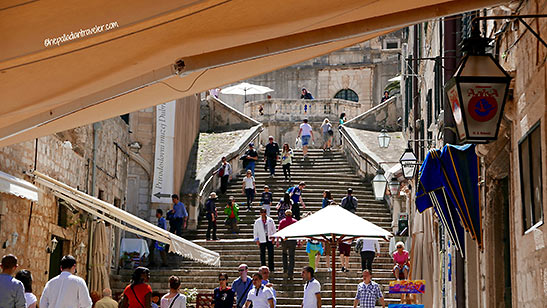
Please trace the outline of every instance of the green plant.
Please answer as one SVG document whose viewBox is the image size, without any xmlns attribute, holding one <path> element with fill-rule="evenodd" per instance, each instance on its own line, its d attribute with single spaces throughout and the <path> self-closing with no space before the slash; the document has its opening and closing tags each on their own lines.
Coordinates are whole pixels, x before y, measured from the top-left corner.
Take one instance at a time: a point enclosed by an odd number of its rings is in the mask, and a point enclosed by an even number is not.
<svg viewBox="0 0 547 308">
<path fill-rule="evenodd" d="M 187 297 L 187 302 L 190 303 L 195 302 L 197 297 L 198 292 L 196 288 L 192 288 L 192 289 L 185 288 L 182 293 Z"/>
</svg>

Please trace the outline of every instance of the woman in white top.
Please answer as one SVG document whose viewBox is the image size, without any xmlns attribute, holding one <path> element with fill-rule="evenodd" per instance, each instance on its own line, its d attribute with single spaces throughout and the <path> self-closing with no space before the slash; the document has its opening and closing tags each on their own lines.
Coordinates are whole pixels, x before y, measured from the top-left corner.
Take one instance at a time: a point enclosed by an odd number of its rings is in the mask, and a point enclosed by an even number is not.
<svg viewBox="0 0 547 308">
<path fill-rule="evenodd" d="M 37 303 L 37 299 L 36 297 L 32 292 L 32 276 L 30 271 L 26 270 L 21 270 L 16 274 L 15 278 L 22 282 L 24 286 L 25 290 L 25 297 L 26 307 L 29 308 L 36 308 Z"/>
<path fill-rule="evenodd" d="M 290 167 L 292 163 L 293 151 L 292 151 L 287 143 L 285 143 L 284 145 L 283 143 L 282 156 L 282 166 L 285 179 L 285 182 L 289 182 L 291 180 Z"/>
<path fill-rule="evenodd" d="M 251 170 L 247 170 L 246 175 L 243 179 L 242 184 L 242 191 L 244 195 L 245 193 L 247 200 L 247 207 L 248 211 L 251 211 L 251 205 L 254 200 L 254 197 L 256 193 L 255 179 L 252 175 L 252 171 Z"/>
<path fill-rule="evenodd" d="M 186 308 L 186 302 L 187 300 L 185 295 L 179 293 L 181 283 L 179 278 L 175 276 L 171 276 L 169 279 L 170 292 L 165 295 L 161 298 L 160 308 Z"/>
<path fill-rule="evenodd" d="M 333 133 L 332 129 L 332 125 L 328 119 L 329 118 L 325 118 L 321 126 L 321 128 L 323 139 L 323 151 L 330 150 L 331 146 L 332 139 Z"/>
</svg>

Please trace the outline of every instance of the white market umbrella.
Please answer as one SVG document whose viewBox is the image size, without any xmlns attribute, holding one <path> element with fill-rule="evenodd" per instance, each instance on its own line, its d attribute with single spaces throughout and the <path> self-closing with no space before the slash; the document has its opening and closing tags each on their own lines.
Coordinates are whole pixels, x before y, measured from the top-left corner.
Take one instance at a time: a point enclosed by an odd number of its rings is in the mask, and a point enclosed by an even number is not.
<svg viewBox="0 0 547 308">
<path fill-rule="evenodd" d="M 332 271 L 332 307 L 335 308 L 335 296 L 336 250 L 337 244 L 344 240 L 359 238 L 388 239 L 393 236 L 390 232 L 356 215 L 337 205 L 330 205 L 274 234 L 273 237 L 285 239 L 302 239 L 309 238 L 331 243 Z"/>
<path fill-rule="evenodd" d="M 268 87 L 264 86 L 256 85 L 244 82 L 239 84 L 222 89 L 220 93 L 224 94 L 243 95 L 245 96 L 245 102 L 246 100 L 246 95 L 257 94 L 263 94 L 268 93 L 274 91 L 274 90 Z"/>
</svg>

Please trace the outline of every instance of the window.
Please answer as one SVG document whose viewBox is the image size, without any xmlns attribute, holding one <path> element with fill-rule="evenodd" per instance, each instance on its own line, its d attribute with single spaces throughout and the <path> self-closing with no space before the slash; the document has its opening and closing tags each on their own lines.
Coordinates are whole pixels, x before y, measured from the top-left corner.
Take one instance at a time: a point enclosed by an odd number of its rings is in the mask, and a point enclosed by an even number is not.
<svg viewBox="0 0 547 308">
<path fill-rule="evenodd" d="M 385 49 L 398 49 L 399 47 L 399 42 L 397 41 L 393 41 L 389 42 L 386 42 L 385 45 Z"/>
<path fill-rule="evenodd" d="M 519 143 L 519 156 L 521 191 L 523 211 L 523 219 L 524 229 L 527 230 L 534 226 L 543 224 L 542 186 L 541 138 L 540 129 L 540 124 L 538 121 L 527 134 Z"/>
<path fill-rule="evenodd" d="M 57 198 L 58 215 L 57 216 L 57 225 L 63 228 L 67 228 L 68 226 L 68 214 L 69 206 L 66 202 L 66 201 L 60 198 Z"/>
<path fill-rule="evenodd" d="M 339 91 L 338 91 L 334 97 L 334 98 L 338 99 L 342 99 L 351 101 L 358 102 L 359 100 L 357 93 L 350 89 L 344 89 Z"/>
</svg>

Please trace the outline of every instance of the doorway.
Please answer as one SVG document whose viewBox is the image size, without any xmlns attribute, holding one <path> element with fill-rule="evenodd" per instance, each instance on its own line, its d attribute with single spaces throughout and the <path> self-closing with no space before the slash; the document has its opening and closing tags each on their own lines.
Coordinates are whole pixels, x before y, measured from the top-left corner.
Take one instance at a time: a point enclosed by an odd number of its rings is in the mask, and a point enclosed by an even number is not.
<svg viewBox="0 0 547 308">
<path fill-rule="evenodd" d="M 48 280 L 49 280 L 55 277 L 61 273 L 60 267 L 60 263 L 61 259 L 63 256 L 63 252 L 67 246 L 68 245 L 68 241 L 58 237 L 52 236 L 51 239 L 56 238 L 58 242 L 58 243 L 55 249 L 50 255 L 49 267 L 48 276 Z"/>
</svg>

